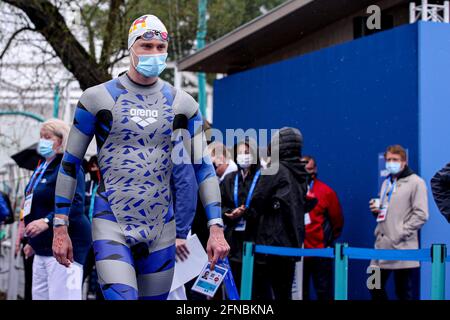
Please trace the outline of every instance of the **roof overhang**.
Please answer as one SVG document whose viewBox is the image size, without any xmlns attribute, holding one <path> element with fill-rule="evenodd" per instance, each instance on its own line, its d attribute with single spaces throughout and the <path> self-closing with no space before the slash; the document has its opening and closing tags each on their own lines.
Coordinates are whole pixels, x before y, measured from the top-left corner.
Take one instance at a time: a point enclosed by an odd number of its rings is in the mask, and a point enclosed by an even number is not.
<svg viewBox="0 0 450 320">
<path fill-rule="evenodd" d="M 278 50 L 283 47 L 301 39 L 303 36 L 363 9 L 374 3 L 374 0 L 292 0 L 283 4 L 264 15 L 249 22 L 211 43 L 201 50 L 178 61 L 178 68 L 182 71 L 188 71 L 214 73 L 233 73 L 250 68 L 256 60 Z"/>
</svg>

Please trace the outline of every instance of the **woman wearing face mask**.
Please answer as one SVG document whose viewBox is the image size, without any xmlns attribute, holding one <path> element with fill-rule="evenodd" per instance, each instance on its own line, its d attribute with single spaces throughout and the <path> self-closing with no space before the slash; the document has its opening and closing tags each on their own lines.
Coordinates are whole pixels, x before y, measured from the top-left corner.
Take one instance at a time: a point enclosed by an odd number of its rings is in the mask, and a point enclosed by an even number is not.
<svg viewBox="0 0 450 320">
<path fill-rule="evenodd" d="M 52 223 L 54 214 L 55 200 L 55 189 L 57 177 L 69 131 L 69 126 L 59 119 L 50 119 L 42 124 L 40 132 L 40 138 L 37 151 L 43 158 L 38 165 L 25 189 L 24 219 L 25 223 L 25 235 L 28 239 L 28 243 L 23 250 L 28 257 L 34 254 L 32 284 L 32 300 L 81 300 L 82 294 L 81 290 L 82 284 L 82 268 L 91 240 L 90 224 L 83 212 L 84 206 L 84 174 L 81 170 L 77 177 L 77 187 L 71 209 L 70 224 L 69 231 L 74 242 L 74 262 L 68 270 L 57 262 L 53 255 L 52 249 L 53 231 Z"/>
<path fill-rule="evenodd" d="M 238 166 L 238 171 L 230 173 L 227 175 L 221 184 L 222 208 L 224 222 L 226 226 L 225 235 L 227 241 L 230 245 L 230 250 L 229 259 L 235 282 L 239 291 L 241 280 L 242 258 L 242 249 L 244 241 L 252 241 L 251 237 L 255 225 L 254 216 L 249 206 L 260 176 L 260 165 L 258 160 L 256 144 L 251 141 L 246 141 L 240 143 L 235 146 L 235 161 Z"/>
</svg>

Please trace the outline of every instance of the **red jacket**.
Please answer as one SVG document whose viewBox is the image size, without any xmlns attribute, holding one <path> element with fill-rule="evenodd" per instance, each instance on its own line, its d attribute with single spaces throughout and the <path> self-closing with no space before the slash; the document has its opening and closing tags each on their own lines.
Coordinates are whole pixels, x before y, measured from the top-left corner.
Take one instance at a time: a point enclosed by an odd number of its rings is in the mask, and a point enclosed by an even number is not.
<svg viewBox="0 0 450 320">
<path fill-rule="evenodd" d="M 318 179 L 314 179 L 314 182 L 312 188 L 309 192 L 318 199 L 318 203 L 309 214 L 311 222 L 306 225 L 307 217 L 305 220 L 305 239 L 304 244 L 305 248 L 323 248 L 332 245 L 334 241 L 339 237 L 342 231 L 344 220 L 341 207 L 337 196 L 333 189 Z"/>
</svg>

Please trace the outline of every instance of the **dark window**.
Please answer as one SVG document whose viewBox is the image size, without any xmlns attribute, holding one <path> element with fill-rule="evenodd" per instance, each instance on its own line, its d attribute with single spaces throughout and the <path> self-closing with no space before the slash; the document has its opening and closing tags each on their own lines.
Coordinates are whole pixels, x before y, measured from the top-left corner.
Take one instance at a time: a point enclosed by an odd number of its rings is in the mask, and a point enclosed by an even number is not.
<svg viewBox="0 0 450 320">
<path fill-rule="evenodd" d="M 369 35 L 376 33 L 380 31 L 387 30 L 393 28 L 394 24 L 394 20 L 392 15 L 388 15 L 381 13 L 381 29 L 368 29 L 367 24 L 368 16 L 359 16 L 354 18 L 353 21 L 354 39 Z"/>
</svg>

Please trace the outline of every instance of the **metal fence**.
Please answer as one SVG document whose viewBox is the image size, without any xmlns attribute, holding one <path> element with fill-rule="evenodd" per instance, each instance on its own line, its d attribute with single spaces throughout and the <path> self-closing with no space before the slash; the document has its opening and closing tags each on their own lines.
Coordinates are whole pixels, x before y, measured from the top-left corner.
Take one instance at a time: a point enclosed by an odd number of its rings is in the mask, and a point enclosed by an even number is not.
<svg viewBox="0 0 450 320">
<path fill-rule="evenodd" d="M 348 259 L 379 260 L 394 260 L 411 261 L 432 262 L 432 273 L 431 300 L 445 300 L 445 272 L 446 262 L 450 262 L 450 256 L 448 256 L 446 246 L 442 244 L 433 244 L 430 249 L 405 250 L 395 250 L 373 249 L 349 247 L 348 244 L 337 243 L 335 248 L 311 249 L 292 248 L 256 245 L 250 242 L 245 242 L 244 245 L 242 274 L 241 285 L 241 300 L 251 300 L 252 290 L 254 259 L 254 254 L 263 254 L 293 257 L 322 257 L 334 259 L 335 263 L 335 300 L 348 300 Z"/>
</svg>

